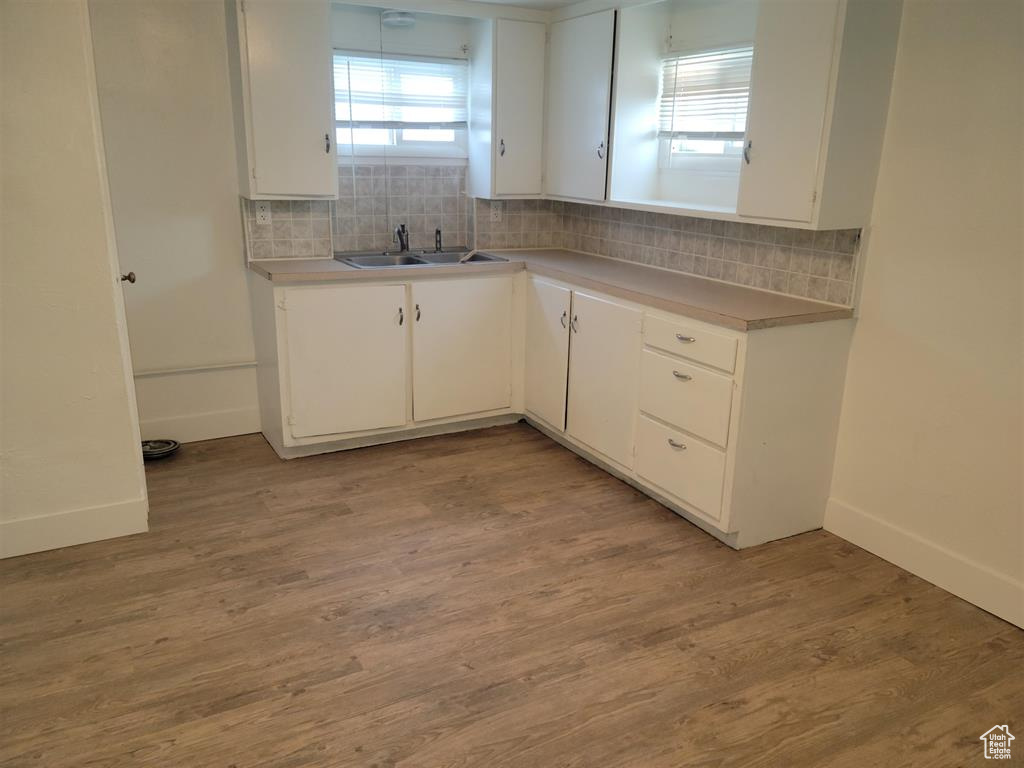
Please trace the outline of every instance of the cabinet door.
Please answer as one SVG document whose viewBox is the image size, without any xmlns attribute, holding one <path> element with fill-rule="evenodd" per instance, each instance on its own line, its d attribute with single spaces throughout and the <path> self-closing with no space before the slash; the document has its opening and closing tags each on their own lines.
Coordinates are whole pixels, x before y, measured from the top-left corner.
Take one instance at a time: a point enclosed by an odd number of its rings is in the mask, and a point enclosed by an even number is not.
<svg viewBox="0 0 1024 768">
<path fill-rule="evenodd" d="M 637 404 L 642 312 L 608 300 L 575 291 L 572 302 L 572 331 L 568 393 L 567 431 L 572 436 L 628 469 L 633 464 L 634 426 Z"/>
<path fill-rule="evenodd" d="M 581 199 L 604 200 L 607 163 L 607 149 L 615 10 L 597 13 L 551 24 L 548 93 L 546 121 L 545 185 L 548 194 Z"/>
<path fill-rule="evenodd" d="M 542 191 L 542 169 L 545 27 L 542 23 L 500 20 L 496 24 L 494 92 L 494 108 L 495 130 L 492 138 L 495 155 L 494 193 L 498 195 L 539 195 Z"/>
<path fill-rule="evenodd" d="M 747 121 L 748 162 L 742 164 L 737 209 L 740 215 L 806 222 L 811 220 L 834 51 L 839 0 L 773 0 L 759 3 Z"/>
<path fill-rule="evenodd" d="M 509 408 L 511 391 L 511 327 L 512 283 L 509 277 L 421 281 L 413 284 L 413 412 L 415 421 L 421 421 Z"/>
<path fill-rule="evenodd" d="M 407 394 L 408 374 L 406 292 L 405 285 L 341 286 L 293 288 L 285 291 L 283 318 L 287 339 L 287 377 L 290 393 L 290 430 L 293 437 L 335 434 L 403 425 L 407 420 Z"/>
<path fill-rule="evenodd" d="M 276 0 L 245 0 L 243 7 L 246 36 L 246 54 L 248 70 L 252 187 L 259 195 L 337 196 L 333 118 L 333 73 L 328 0 L 298 0 L 291 2 Z"/>
<path fill-rule="evenodd" d="M 564 430 L 569 349 L 569 315 L 571 300 L 571 290 L 532 277 L 527 284 L 526 306 L 525 375 L 525 409 L 559 430 Z"/>
</svg>

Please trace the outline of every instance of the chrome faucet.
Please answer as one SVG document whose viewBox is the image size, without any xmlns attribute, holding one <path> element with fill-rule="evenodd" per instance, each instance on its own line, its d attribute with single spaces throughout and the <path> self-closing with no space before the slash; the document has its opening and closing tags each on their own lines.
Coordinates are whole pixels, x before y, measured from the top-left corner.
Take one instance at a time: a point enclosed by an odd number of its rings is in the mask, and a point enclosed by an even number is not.
<svg viewBox="0 0 1024 768">
<path fill-rule="evenodd" d="M 409 234 L 405 223 L 395 227 L 393 241 L 399 243 L 399 252 L 405 252 L 409 250 Z"/>
</svg>

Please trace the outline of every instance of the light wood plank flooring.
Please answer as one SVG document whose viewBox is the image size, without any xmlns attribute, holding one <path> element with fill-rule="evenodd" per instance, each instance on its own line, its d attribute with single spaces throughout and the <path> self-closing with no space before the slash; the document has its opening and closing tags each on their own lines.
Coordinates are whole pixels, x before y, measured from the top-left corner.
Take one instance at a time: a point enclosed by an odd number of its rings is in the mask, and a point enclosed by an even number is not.
<svg viewBox="0 0 1024 768">
<path fill-rule="evenodd" d="M 735 766 L 983 766 L 980 733 L 1006 722 L 1024 743 L 1024 632 L 825 532 L 812 533 L 737 553 L 527 427 L 512 426 L 282 462 L 257 435 L 186 445 L 177 457 L 148 467 L 152 531 L 144 535 L 0 561 L 0 765 L 14 767 L 158 766 L 162 768 L 443 767 L 517 768 Z"/>
</svg>

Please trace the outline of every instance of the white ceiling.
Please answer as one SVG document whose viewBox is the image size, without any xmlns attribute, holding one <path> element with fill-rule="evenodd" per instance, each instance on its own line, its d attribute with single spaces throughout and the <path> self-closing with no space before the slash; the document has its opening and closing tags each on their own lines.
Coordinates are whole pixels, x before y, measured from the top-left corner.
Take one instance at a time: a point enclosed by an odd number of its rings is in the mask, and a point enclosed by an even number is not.
<svg viewBox="0 0 1024 768">
<path fill-rule="evenodd" d="M 513 0 L 509 2 L 506 0 L 476 0 L 479 2 L 490 4 L 496 4 L 526 8 L 538 10 L 548 10 L 565 7 L 579 0 Z"/>
</svg>

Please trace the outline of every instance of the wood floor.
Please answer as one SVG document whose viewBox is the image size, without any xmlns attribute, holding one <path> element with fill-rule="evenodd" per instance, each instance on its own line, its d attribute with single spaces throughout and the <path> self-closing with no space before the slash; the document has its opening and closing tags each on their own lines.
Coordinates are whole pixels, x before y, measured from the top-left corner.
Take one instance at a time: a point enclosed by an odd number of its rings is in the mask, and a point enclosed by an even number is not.
<svg viewBox="0 0 1024 768">
<path fill-rule="evenodd" d="M 1004 722 L 1024 742 L 1024 633 L 826 532 L 812 533 L 737 553 L 524 425 L 512 426 L 284 462 L 257 435 L 186 445 L 175 458 L 148 467 L 152 531 L 143 535 L 0 561 L 0 766 L 158 766 L 162 768 L 443 767 L 517 768 L 735 766 L 944 766 L 985 764 L 978 736 Z"/>
</svg>

